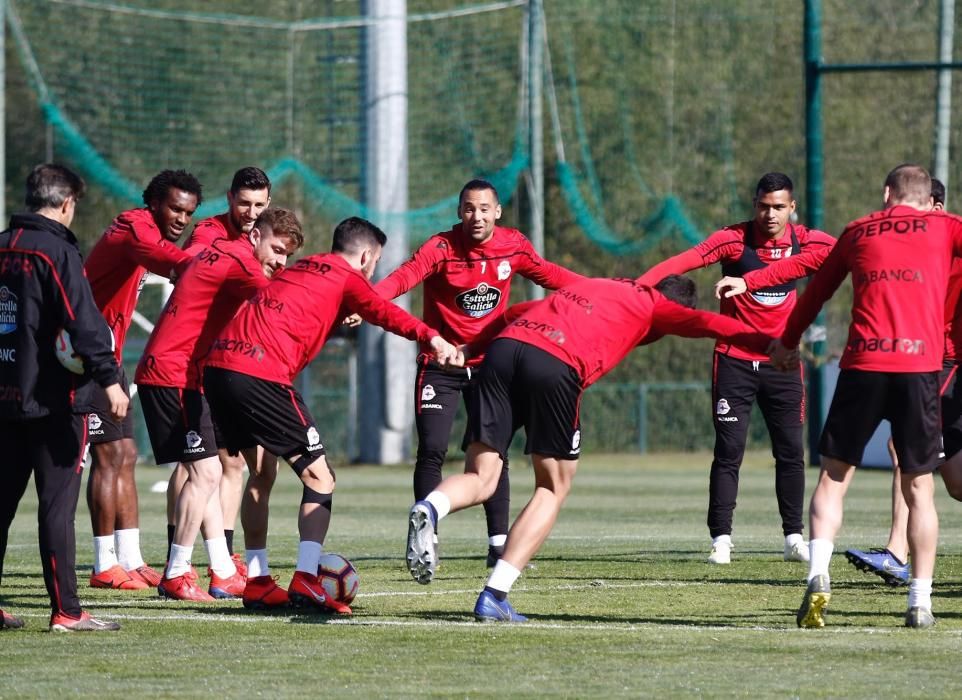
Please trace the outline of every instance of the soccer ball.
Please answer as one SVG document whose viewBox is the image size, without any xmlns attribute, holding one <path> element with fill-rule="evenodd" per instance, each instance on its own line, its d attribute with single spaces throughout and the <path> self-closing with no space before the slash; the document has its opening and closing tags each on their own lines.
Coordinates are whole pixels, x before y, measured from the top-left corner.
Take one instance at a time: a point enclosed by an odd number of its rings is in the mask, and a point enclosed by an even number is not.
<svg viewBox="0 0 962 700">
<path fill-rule="evenodd" d="M 65 329 L 61 329 L 55 341 L 55 353 L 60 364 L 68 370 L 73 373 L 82 375 L 85 371 L 81 357 L 74 351 L 69 333 Z"/>
<path fill-rule="evenodd" d="M 327 594 L 336 600 L 349 605 L 356 596 L 359 586 L 359 576 L 353 564 L 341 555 L 330 553 L 324 553 L 320 559 L 318 569 L 318 578 L 322 587 Z"/>
</svg>

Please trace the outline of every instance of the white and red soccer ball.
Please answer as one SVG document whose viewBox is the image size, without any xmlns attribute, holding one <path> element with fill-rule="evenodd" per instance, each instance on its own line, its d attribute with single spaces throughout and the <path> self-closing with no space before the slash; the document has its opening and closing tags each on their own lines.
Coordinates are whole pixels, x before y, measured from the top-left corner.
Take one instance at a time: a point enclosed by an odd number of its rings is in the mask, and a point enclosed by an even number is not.
<svg viewBox="0 0 962 700">
<path fill-rule="evenodd" d="M 321 586 L 327 594 L 336 600 L 345 604 L 350 604 L 356 596 L 359 586 L 359 575 L 351 562 L 340 555 L 332 553 L 323 553 L 320 559 L 317 574 Z"/>
</svg>

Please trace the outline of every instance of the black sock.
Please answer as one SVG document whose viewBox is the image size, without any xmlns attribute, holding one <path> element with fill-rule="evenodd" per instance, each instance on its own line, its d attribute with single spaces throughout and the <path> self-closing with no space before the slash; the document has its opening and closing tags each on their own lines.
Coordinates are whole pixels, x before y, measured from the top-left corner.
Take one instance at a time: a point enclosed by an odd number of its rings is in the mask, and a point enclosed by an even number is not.
<svg viewBox="0 0 962 700">
<path fill-rule="evenodd" d="M 175 530 L 175 525 L 167 524 L 167 561 L 170 561 L 171 548 L 173 541 Z"/>
<path fill-rule="evenodd" d="M 228 549 L 230 555 L 233 556 L 235 552 L 233 548 L 234 533 L 234 529 L 225 529 L 224 533 Z"/>
<path fill-rule="evenodd" d="M 485 586 L 484 590 L 489 592 L 493 595 L 500 601 L 506 600 L 507 592 L 497 590 L 489 586 Z"/>
</svg>

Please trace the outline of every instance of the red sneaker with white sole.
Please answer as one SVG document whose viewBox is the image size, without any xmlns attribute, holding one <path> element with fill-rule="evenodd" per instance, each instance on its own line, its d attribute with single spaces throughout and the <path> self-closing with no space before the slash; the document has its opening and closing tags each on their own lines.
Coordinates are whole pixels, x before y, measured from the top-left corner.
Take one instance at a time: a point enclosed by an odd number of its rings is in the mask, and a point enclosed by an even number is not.
<svg viewBox="0 0 962 700">
<path fill-rule="evenodd" d="M 215 572 L 211 571 L 210 582 L 208 592 L 213 598 L 220 599 L 241 598 L 244 594 L 246 583 L 246 577 L 242 576 L 239 572 L 235 572 L 232 576 L 225 578 L 220 577 Z"/>
<path fill-rule="evenodd" d="M 90 632 L 117 631 L 121 628 L 118 623 L 99 620 L 94 618 L 84 611 L 79 618 L 68 615 L 62 612 L 55 613 L 51 616 L 49 628 L 51 632 Z"/>
<path fill-rule="evenodd" d="M 0 609 L 0 629 L 19 629 L 24 627 L 24 622 L 19 618 Z"/>
</svg>

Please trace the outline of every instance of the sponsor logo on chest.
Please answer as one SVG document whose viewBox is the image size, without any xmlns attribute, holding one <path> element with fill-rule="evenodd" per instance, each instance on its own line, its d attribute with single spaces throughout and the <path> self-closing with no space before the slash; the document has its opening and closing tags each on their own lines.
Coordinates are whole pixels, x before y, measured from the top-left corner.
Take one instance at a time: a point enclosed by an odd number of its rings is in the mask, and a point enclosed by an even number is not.
<svg viewBox="0 0 962 700">
<path fill-rule="evenodd" d="M 487 315 L 499 305 L 502 295 L 501 290 L 486 283 L 482 282 L 474 288 L 458 294 L 455 299 L 457 307 L 461 309 L 465 314 L 473 318 L 479 318 Z"/>
</svg>

